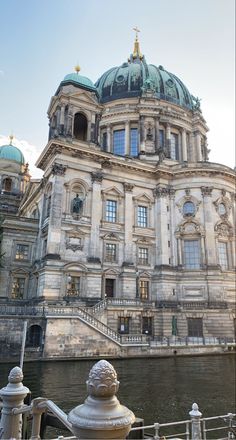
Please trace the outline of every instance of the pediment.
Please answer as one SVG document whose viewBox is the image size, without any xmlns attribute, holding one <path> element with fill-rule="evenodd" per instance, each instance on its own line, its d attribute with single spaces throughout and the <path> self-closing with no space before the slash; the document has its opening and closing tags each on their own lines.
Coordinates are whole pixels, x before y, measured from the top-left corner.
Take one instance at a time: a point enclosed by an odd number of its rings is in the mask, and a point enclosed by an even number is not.
<svg viewBox="0 0 236 440">
<path fill-rule="evenodd" d="M 115 187 L 113 186 L 114 187 L 110 187 L 102 191 L 103 196 L 108 196 L 106 195 L 117 197 L 123 197 L 123 193 Z"/>
<path fill-rule="evenodd" d="M 97 105 L 98 103 L 96 98 L 95 95 L 90 92 L 85 91 L 83 90 L 79 90 L 72 94 L 71 97 L 77 101 L 81 101 L 84 103 L 93 104 Z"/>
<path fill-rule="evenodd" d="M 138 195 L 134 197 L 133 196 L 133 200 L 137 203 L 141 202 L 145 203 L 150 204 L 154 202 L 154 199 L 148 195 L 144 192 L 144 193 Z"/>
</svg>

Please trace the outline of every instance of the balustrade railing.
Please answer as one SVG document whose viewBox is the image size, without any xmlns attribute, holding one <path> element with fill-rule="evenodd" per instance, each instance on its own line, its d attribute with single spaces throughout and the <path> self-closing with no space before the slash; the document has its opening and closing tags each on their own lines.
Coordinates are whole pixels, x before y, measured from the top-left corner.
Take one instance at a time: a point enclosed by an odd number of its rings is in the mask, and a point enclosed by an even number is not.
<svg viewBox="0 0 236 440">
<path fill-rule="evenodd" d="M 187 337 L 169 336 L 156 336 L 150 341 L 150 345 L 151 347 L 162 346 L 180 346 L 199 345 L 203 346 L 218 345 L 223 345 L 227 346 L 228 345 L 232 346 L 236 345 L 236 340 L 235 338 L 223 337 L 193 337 L 185 336 Z"/>
<path fill-rule="evenodd" d="M 88 396 L 84 403 L 72 409 L 68 415 L 52 401 L 43 397 L 34 398 L 29 406 L 23 403 L 30 390 L 22 384 L 23 376 L 22 369 L 18 367 L 12 369 L 8 377 L 9 383 L 0 390 L 0 398 L 2 398 L 2 411 L 0 421 L 0 438 L 5 440 L 22 439 L 26 431 L 31 430 L 30 439 L 40 439 L 40 433 L 46 429 L 41 416 L 48 411 L 53 415 L 55 421 L 58 420 L 65 429 L 76 437 L 62 437 L 65 438 L 87 438 L 105 440 L 111 439 L 122 440 L 129 438 L 151 438 L 155 440 L 170 439 L 181 440 L 206 440 L 210 438 L 218 438 L 218 440 L 225 440 L 236 439 L 236 414 L 230 413 L 224 415 L 204 418 L 196 403 L 193 403 L 192 408 L 189 412 L 190 419 L 167 423 L 154 423 L 150 425 L 139 424 L 139 426 L 135 426 L 135 415 L 126 407 L 120 404 L 116 397 L 119 386 L 115 369 L 109 362 L 102 360 L 93 366 L 88 376 L 87 385 Z M 27 423 L 31 419 L 31 429 Z M 49 425 L 56 427 L 57 423 Z"/>
</svg>

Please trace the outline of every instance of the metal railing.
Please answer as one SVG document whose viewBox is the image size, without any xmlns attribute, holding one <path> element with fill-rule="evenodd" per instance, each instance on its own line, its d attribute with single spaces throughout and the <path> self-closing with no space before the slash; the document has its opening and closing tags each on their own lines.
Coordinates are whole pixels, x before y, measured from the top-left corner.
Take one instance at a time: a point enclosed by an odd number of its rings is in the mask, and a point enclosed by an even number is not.
<svg viewBox="0 0 236 440">
<path fill-rule="evenodd" d="M 209 440 L 208 433 L 213 433 L 215 434 L 220 431 L 224 431 L 224 437 L 222 437 L 218 440 L 225 440 L 236 439 L 236 423 L 234 419 L 236 416 L 236 414 L 230 413 L 224 415 L 204 418 L 200 418 L 200 416 L 191 417 L 192 421 L 191 419 L 175 422 L 159 424 L 161 423 L 155 423 L 151 425 L 141 426 L 131 428 L 131 433 L 136 432 L 142 430 L 143 434 L 143 438 L 153 438 L 154 440 L 169 439 L 174 438 L 175 440 L 179 440 L 183 439 L 188 440 L 194 439 L 201 440 Z M 198 432 L 198 436 L 194 437 L 193 434 L 193 423 L 197 421 L 200 424 L 197 426 Z M 207 425 L 213 421 L 218 422 L 215 426 L 211 427 Z M 178 427 L 181 427 L 182 432 L 179 432 Z M 151 429 L 153 432 L 149 433 Z M 172 432 L 170 433 L 170 427 Z"/>
</svg>

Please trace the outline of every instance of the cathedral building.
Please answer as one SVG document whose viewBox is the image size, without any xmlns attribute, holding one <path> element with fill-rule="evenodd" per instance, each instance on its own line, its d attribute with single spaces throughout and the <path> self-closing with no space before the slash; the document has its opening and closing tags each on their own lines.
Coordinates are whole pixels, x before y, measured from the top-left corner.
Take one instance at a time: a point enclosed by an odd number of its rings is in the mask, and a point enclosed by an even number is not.
<svg viewBox="0 0 236 440">
<path fill-rule="evenodd" d="M 141 50 L 136 36 L 133 53 L 126 62 L 105 72 L 95 84 L 81 73 L 78 65 L 75 72 L 65 76 L 51 99 L 48 110 L 50 128 L 48 142 L 37 161 L 37 166 L 45 172 L 41 180 L 30 179 L 28 167 L 21 152 L 11 144 L 0 147 L 0 168 L 1 182 L 0 209 L 2 220 L 1 251 L 4 255 L 0 275 L 0 325 L 5 335 L 9 322 L 14 322 L 16 339 L 20 336 L 23 318 L 28 320 L 28 346 L 38 346 L 43 357 L 61 356 L 140 355 L 154 354 L 159 341 L 184 338 L 205 340 L 235 339 L 235 233 L 234 229 L 235 203 L 235 172 L 227 166 L 210 162 L 207 141 L 208 127 L 201 111 L 199 99 L 193 96 L 179 78 L 160 65 L 148 64 Z"/>
</svg>

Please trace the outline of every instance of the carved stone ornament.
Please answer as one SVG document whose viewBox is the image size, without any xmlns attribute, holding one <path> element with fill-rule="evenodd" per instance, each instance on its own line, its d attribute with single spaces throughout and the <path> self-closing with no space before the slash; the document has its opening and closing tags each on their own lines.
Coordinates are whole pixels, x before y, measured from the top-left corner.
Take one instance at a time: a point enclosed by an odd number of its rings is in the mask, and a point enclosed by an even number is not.
<svg viewBox="0 0 236 440">
<path fill-rule="evenodd" d="M 68 240 L 67 242 L 66 240 L 66 249 L 69 249 L 73 251 L 74 252 L 79 251 L 77 250 L 81 250 L 83 249 L 83 245 L 80 244 L 82 243 L 78 244 L 72 243 Z"/>
<path fill-rule="evenodd" d="M 18 383 L 22 382 L 23 378 L 23 373 L 21 368 L 19 367 L 14 367 L 10 372 L 8 377 L 9 383 Z"/>
<path fill-rule="evenodd" d="M 233 236 L 233 230 L 232 226 L 226 223 L 221 222 L 215 225 L 215 230 L 219 238 L 220 237 L 229 237 Z"/>
<path fill-rule="evenodd" d="M 201 187 L 201 192 L 203 197 L 207 196 L 210 197 L 211 197 L 213 189 L 213 187 Z"/>
<path fill-rule="evenodd" d="M 88 379 L 86 383 L 87 385 L 88 394 L 97 397 L 110 397 L 114 395 L 118 391 L 119 387 L 119 381 L 117 381 L 117 374 L 114 368 L 110 363 L 105 360 L 102 360 L 97 363 L 94 366 L 90 371 Z"/>
<path fill-rule="evenodd" d="M 59 175 L 63 176 L 65 173 L 67 167 L 61 164 L 55 164 L 57 163 L 53 164 L 52 169 L 52 174 L 55 175 Z"/>
<path fill-rule="evenodd" d="M 92 182 L 102 182 L 103 178 L 103 173 L 100 171 L 96 171 L 91 173 Z"/>
<path fill-rule="evenodd" d="M 127 436 L 135 417 L 133 413 L 119 402 L 115 395 L 119 387 L 119 383 L 117 380 L 117 375 L 115 370 L 111 364 L 105 360 L 101 360 L 91 369 L 87 383 L 87 387 L 89 395 L 83 404 L 78 406 L 71 411 L 68 416 L 68 420 L 72 426 L 72 431 L 76 437 L 86 439 L 98 438 L 103 440 L 110 439 L 125 439 Z"/>
<path fill-rule="evenodd" d="M 227 220 L 228 217 L 230 213 L 230 211 L 232 207 L 232 203 L 230 199 L 226 196 L 226 193 L 223 189 L 222 191 L 222 196 L 220 197 L 216 200 L 213 203 L 217 212 L 221 218 L 222 219 Z M 224 205 L 225 212 L 221 212 L 220 210 L 220 206 L 223 205 Z"/>
<path fill-rule="evenodd" d="M 125 191 L 128 192 L 132 192 L 132 191 L 134 187 L 134 185 L 129 183 L 124 182 L 123 184 L 124 188 Z"/>
<path fill-rule="evenodd" d="M 158 187 L 153 190 L 153 194 L 158 198 L 162 197 L 173 196 L 175 193 L 175 191 L 173 187 L 171 186 L 167 186 L 169 187 Z"/>
</svg>

